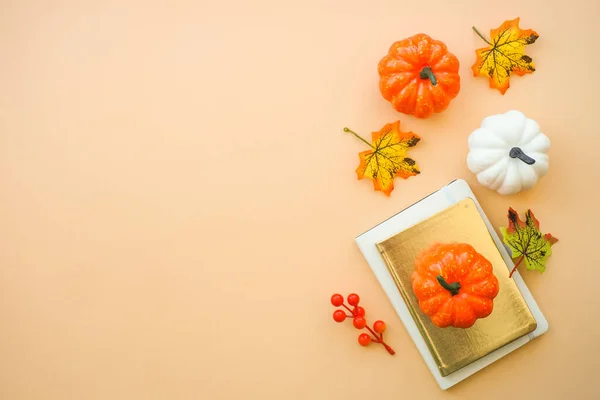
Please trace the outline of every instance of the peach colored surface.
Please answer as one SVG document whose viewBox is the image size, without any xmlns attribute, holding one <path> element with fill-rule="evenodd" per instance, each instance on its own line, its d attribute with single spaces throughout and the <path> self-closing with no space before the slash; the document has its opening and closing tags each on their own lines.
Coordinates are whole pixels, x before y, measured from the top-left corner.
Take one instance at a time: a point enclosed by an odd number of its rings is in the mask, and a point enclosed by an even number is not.
<svg viewBox="0 0 600 400">
<path fill-rule="evenodd" d="M 569 1 L 547 0 L 487 2 L 321 1 L 77 1 L 0 1 L 0 399 L 8 399 L 427 399 L 600 399 L 597 379 L 600 350 L 598 235 L 600 148 L 598 125 L 600 2 L 585 0 Z M 353 237 L 455 178 L 468 179 L 495 226 L 504 225 L 507 207 L 533 208 L 543 227 L 560 238 L 545 275 L 524 271 L 524 277 L 551 324 L 549 333 L 446 392 L 441 392 L 353 241 Z M 466 167 L 467 137 L 485 116 L 515 108 L 537 120 L 552 141 L 550 173 L 532 190 L 506 199 L 480 186 Z M 461 62 L 462 91 L 445 112 L 425 121 L 396 114 L 378 93 L 376 65 L 392 42 L 422 31 L 445 42 Z M 425 139 L 411 152 L 423 170 L 421 176 L 398 182 L 390 198 L 373 191 L 371 181 L 357 181 L 354 173 L 363 144 L 341 130 L 346 125 L 365 135 L 396 119 Z M 515 16 L 542 36 L 528 51 L 539 69 L 532 75 L 514 78 L 505 97 L 489 87 L 485 79 L 470 77 L 475 49 L 484 45 L 471 29 L 474 24 L 484 32 Z M 389 342 L 398 352 L 391 357 L 379 346 L 360 348 L 351 324 L 337 325 L 331 318 L 330 294 L 358 291 L 369 316 L 387 321 Z"/>
</svg>

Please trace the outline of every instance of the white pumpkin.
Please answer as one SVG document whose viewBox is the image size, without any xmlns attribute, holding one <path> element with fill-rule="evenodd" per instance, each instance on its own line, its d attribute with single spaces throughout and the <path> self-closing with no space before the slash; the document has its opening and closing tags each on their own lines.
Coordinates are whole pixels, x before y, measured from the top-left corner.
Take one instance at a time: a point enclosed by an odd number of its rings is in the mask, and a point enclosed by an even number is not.
<svg viewBox="0 0 600 400">
<path fill-rule="evenodd" d="M 523 113 L 513 110 L 505 113 L 486 117 L 482 122 L 480 127 L 471 133 L 468 140 L 469 152 L 467 158 L 468 169 L 475 173 L 480 184 L 503 195 L 511 195 L 531 188 L 547 173 L 549 166 L 549 158 L 547 153 L 550 146 L 550 139 L 541 132 L 537 122 L 526 117 Z"/>
</svg>

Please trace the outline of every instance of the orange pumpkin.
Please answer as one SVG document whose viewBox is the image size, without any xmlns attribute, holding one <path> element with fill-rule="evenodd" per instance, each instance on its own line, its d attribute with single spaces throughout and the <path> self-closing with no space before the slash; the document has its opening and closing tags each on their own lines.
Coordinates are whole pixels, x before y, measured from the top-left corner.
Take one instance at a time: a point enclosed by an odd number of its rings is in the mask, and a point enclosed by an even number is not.
<svg viewBox="0 0 600 400">
<path fill-rule="evenodd" d="M 379 87 L 381 93 L 386 100 L 391 102 L 394 109 L 402 113 L 412 115 L 418 118 L 427 118 L 433 113 L 439 113 L 447 108 L 451 100 L 457 96 L 460 90 L 459 63 L 457 57 L 448 52 L 445 44 L 424 34 L 418 34 L 409 38 L 393 43 L 389 49 L 388 54 L 380 60 L 378 67 L 380 79 Z"/>
<path fill-rule="evenodd" d="M 492 264 L 468 244 L 461 243 L 457 244 L 436 244 L 420 254 L 415 261 L 415 269 L 411 277 L 413 291 L 418 300 L 421 311 L 430 317 L 431 321 L 437 326 L 442 328 L 450 326 L 461 328 L 467 328 L 472 326 L 478 318 L 484 318 L 490 315 L 493 309 L 493 299 L 497 296 L 499 289 L 499 283 L 493 272 Z"/>
</svg>

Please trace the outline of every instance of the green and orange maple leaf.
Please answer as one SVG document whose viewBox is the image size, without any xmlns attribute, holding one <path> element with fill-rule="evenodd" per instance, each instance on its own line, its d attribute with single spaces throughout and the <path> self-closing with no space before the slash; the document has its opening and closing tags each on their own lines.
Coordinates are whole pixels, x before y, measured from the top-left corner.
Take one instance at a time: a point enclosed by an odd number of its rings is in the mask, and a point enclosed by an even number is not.
<svg viewBox="0 0 600 400">
<path fill-rule="evenodd" d="M 479 76 L 488 77 L 490 87 L 498 89 L 503 95 L 510 86 L 510 77 L 511 73 L 521 76 L 535 72 L 535 67 L 532 58 L 525 54 L 524 50 L 525 46 L 532 44 L 538 39 L 539 35 L 534 31 L 530 29 L 523 30 L 519 28 L 519 17 L 513 20 L 505 21 L 499 28 L 490 30 L 492 40 L 488 40 L 473 26 L 473 30 L 490 46 L 476 50 L 477 59 L 472 68 L 473 73 L 475 77 Z"/>
<path fill-rule="evenodd" d="M 519 258 L 513 269 L 510 273 L 510 278 L 519 266 L 524 260 L 527 270 L 539 270 L 541 274 L 545 271 L 547 258 L 552 254 L 552 250 L 551 246 L 558 241 L 551 233 L 542 234 L 539 229 L 539 222 L 536 218 L 531 210 L 527 210 L 524 222 L 520 219 L 517 212 L 513 209 L 509 207 L 508 216 L 509 223 L 508 228 L 500 227 L 500 231 L 503 237 L 503 241 L 511 250 L 513 259 Z"/>
<path fill-rule="evenodd" d="M 394 178 L 398 176 L 405 179 L 420 173 L 419 169 L 414 160 L 406 156 L 407 150 L 412 147 L 416 146 L 421 138 L 412 132 L 404 132 L 400 131 L 400 121 L 386 124 L 379 132 L 372 132 L 372 144 L 348 128 L 344 128 L 344 132 L 350 132 L 372 148 L 359 153 L 360 163 L 356 171 L 357 176 L 359 180 L 366 178 L 373 180 L 374 188 L 377 191 L 381 191 L 389 197 L 394 187 Z"/>
</svg>

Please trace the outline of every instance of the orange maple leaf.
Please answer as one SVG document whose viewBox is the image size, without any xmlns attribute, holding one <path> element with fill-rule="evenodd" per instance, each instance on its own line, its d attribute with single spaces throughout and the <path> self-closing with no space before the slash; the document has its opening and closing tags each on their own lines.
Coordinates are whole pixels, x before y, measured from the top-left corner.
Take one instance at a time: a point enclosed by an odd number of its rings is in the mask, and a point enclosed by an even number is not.
<svg viewBox="0 0 600 400">
<path fill-rule="evenodd" d="M 503 95 L 510 86 L 510 76 L 513 72 L 517 75 L 521 76 L 535 72 L 534 64 L 532 58 L 524 54 L 524 47 L 535 42 L 539 36 L 536 32 L 530 29 L 523 30 L 518 27 L 519 22 L 519 18 L 504 22 L 499 28 L 491 30 L 491 41 L 489 41 L 473 26 L 474 31 L 490 46 L 476 50 L 477 59 L 472 68 L 473 73 L 475 77 L 480 76 L 489 77 L 489 87 L 498 89 Z"/>
<path fill-rule="evenodd" d="M 371 147 L 371 149 L 359 153 L 360 163 L 356 171 L 358 179 L 368 178 L 373 180 L 375 191 L 381 191 L 389 197 L 394 187 L 394 178 L 398 176 L 405 179 L 420 173 L 418 167 L 413 159 L 406 157 L 408 148 L 413 147 L 420 141 L 420 137 L 412 132 L 404 132 L 400 131 L 400 121 L 386 124 L 379 132 L 372 132 L 372 144 L 348 128 L 344 128 L 344 132 L 350 132 L 365 143 Z"/>
</svg>

